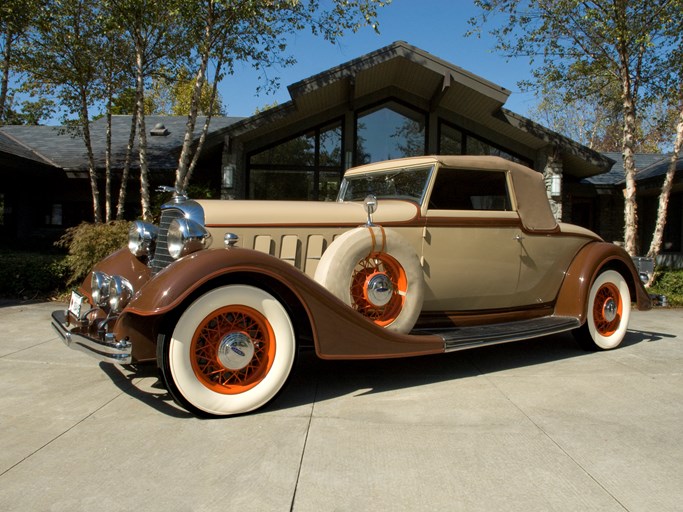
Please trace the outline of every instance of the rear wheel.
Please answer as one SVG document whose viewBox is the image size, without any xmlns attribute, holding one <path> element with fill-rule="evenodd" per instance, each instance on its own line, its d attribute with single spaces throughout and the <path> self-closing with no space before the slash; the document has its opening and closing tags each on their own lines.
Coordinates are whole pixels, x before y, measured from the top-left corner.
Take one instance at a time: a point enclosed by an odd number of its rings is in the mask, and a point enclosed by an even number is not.
<svg viewBox="0 0 683 512">
<path fill-rule="evenodd" d="M 579 329 L 574 332 L 577 339 L 583 348 L 590 350 L 607 350 L 615 348 L 620 345 L 626 333 L 630 316 L 631 304 L 631 299 L 628 285 L 622 275 L 612 270 L 608 270 L 598 275 L 590 289 L 586 323 Z"/>
<path fill-rule="evenodd" d="M 285 383 L 292 369 L 295 353 L 295 337 L 293 325 L 284 307 L 274 296 L 262 289 L 245 285 L 230 285 L 214 289 L 196 299 L 181 315 L 170 338 L 164 340 L 159 348 L 159 365 L 170 393 L 179 404 L 197 415 L 223 416 L 248 412 L 263 406 L 275 396 Z"/>
</svg>

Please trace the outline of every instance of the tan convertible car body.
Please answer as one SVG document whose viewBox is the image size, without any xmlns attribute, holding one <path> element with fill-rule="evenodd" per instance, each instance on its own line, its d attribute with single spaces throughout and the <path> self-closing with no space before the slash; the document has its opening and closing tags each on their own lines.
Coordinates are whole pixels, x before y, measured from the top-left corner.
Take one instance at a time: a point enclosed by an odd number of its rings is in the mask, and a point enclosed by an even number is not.
<svg viewBox="0 0 683 512">
<path fill-rule="evenodd" d="M 177 193 L 172 202 L 163 206 L 159 226 L 136 221 L 131 230 L 129 246 L 99 263 L 72 297 L 68 310 L 54 312 L 52 323 L 67 344 L 106 361 L 126 364 L 155 360 L 175 401 L 198 415 L 229 415 L 251 411 L 272 400 L 291 373 L 298 348 L 312 346 L 319 357 L 329 359 L 382 358 L 432 354 L 571 331 L 585 348 L 610 349 L 619 345 L 626 331 L 632 302 L 640 309 L 650 309 L 650 302 L 631 259 L 621 248 L 580 227 L 555 222 L 540 173 L 498 157 L 442 156 L 393 160 L 347 170 L 336 202 L 232 201 L 193 201 Z"/>
</svg>

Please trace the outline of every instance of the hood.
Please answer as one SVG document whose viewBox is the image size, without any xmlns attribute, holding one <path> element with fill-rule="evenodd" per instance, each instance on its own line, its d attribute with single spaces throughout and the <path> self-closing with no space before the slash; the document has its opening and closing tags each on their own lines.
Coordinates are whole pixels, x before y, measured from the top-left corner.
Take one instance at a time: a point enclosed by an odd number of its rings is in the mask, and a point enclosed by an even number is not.
<svg viewBox="0 0 683 512">
<path fill-rule="evenodd" d="M 204 209 L 205 225 L 209 227 L 234 226 L 271 226 L 294 225 L 361 225 L 367 221 L 367 215 L 361 202 L 325 202 L 303 201 L 268 201 L 246 200 L 200 200 L 196 202 Z M 419 217 L 419 206 L 411 201 L 391 200 L 380 200 L 373 221 L 379 224 L 410 223 Z"/>
</svg>

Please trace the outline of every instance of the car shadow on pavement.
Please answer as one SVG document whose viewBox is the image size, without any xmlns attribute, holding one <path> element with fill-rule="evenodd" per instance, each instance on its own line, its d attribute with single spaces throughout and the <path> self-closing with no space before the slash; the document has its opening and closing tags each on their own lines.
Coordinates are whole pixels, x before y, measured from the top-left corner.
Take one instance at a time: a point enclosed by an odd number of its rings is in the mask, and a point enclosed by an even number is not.
<svg viewBox="0 0 683 512">
<path fill-rule="evenodd" d="M 341 361 L 320 360 L 311 350 L 301 355 L 298 366 L 286 391 L 262 410 L 275 411 L 353 394 L 358 396 L 381 393 L 473 377 L 589 356 L 595 353 L 582 350 L 570 332 L 550 336 L 504 344 L 478 348 L 445 354 L 396 359 Z M 668 334 L 640 331 L 628 331 L 622 344 L 621 349 L 642 342 L 676 337 Z"/>
<path fill-rule="evenodd" d="M 676 335 L 658 332 L 637 330 L 629 330 L 621 346 L 622 347 L 633 345 L 642 342 L 653 342 L 665 339 L 671 339 L 676 338 Z"/>
<path fill-rule="evenodd" d="M 158 376 L 158 370 L 155 364 L 151 363 L 132 366 L 119 366 L 106 363 L 99 363 L 101 369 L 121 391 L 166 415 L 178 418 L 193 418 L 191 414 L 176 406 L 168 391 L 161 385 Z"/>
<path fill-rule="evenodd" d="M 283 410 L 352 394 L 363 395 L 374 394 L 478 376 L 514 369 L 556 362 L 567 359 L 585 357 L 592 353 L 581 350 L 570 333 L 562 334 L 445 354 L 392 359 L 346 360 L 323 360 L 318 358 L 312 350 L 302 351 L 298 356 L 297 364 L 284 389 L 272 402 L 253 414 Z M 191 414 L 179 408 L 158 379 L 158 371 L 154 363 L 123 367 L 101 363 L 100 368 L 121 391 L 166 415 L 178 418 L 193 418 Z M 676 336 L 664 333 L 629 330 L 621 346 L 626 347 L 643 342 L 651 342 Z"/>
</svg>

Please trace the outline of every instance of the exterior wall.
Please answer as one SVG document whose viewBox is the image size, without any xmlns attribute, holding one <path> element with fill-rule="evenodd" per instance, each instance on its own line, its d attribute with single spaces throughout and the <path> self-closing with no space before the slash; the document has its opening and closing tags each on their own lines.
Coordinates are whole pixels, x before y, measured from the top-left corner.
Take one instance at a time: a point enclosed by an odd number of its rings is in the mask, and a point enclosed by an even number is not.
<svg viewBox="0 0 683 512">
<path fill-rule="evenodd" d="M 376 95 L 370 98 L 356 99 L 351 103 L 333 108 L 323 113 L 318 113 L 306 119 L 296 119 L 289 127 L 278 122 L 278 128 L 270 132 L 262 127 L 258 129 L 259 135 L 255 137 L 249 131 L 239 134 L 226 137 L 222 159 L 223 181 L 221 188 L 221 197 L 227 199 L 244 199 L 249 197 L 248 184 L 249 155 L 284 141 L 289 137 L 309 131 L 337 120 L 342 120 L 342 171 L 356 164 L 356 127 L 358 114 L 373 106 L 380 106 L 394 102 L 419 112 L 423 112 L 425 116 L 425 149 L 418 154 L 438 154 L 440 147 L 440 124 L 445 123 L 455 126 L 469 137 L 474 137 L 495 149 L 501 149 L 501 156 L 512 156 L 517 161 L 534 167 L 542 173 L 545 168 L 538 162 L 546 162 L 546 151 L 529 148 L 514 140 L 503 136 L 475 122 L 442 108 L 428 110 L 425 102 L 409 95 L 402 96 L 399 90 L 394 89 L 389 96 Z M 555 206 L 557 218 L 561 218 L 562 207 L 560 196 L 552 197 L 548 187 L 550 200 Z M 553 161 L 552 174 L 562 179 L 562 164 L 558 157 Z M 230 187 L 225 175 L 227 171 L 232 176 Z"/>
</svg>

